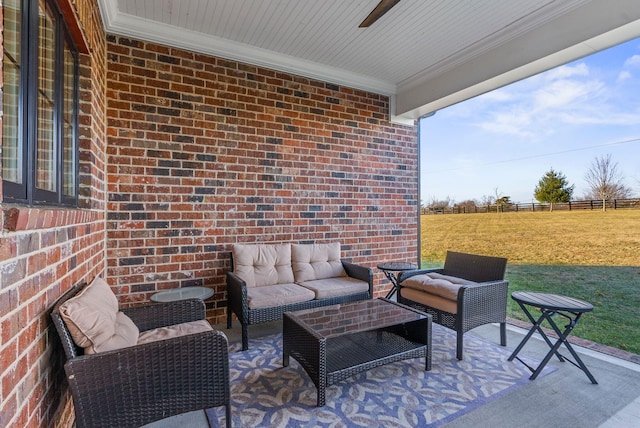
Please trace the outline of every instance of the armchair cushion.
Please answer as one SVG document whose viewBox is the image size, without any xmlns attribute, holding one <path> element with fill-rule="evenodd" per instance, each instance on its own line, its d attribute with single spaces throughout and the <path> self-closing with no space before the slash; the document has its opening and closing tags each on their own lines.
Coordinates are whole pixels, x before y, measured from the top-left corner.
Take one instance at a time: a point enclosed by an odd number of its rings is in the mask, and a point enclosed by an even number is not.
<svg viewBox="0 0 640 428">
<path fill-rule="evenodd" d="M 324 244 L 291 244 L 291 256 L 295 281 L 298 283 L 329 278 L 342 277 L 347 276 L 340 258 L 341 247 L 339 242 Z"/>
<path fill-rule="evenodd" d="M 430 272 L 413 276 L 403 281 L 402 286 L 426 292 L 450 300 L 456 301 L 458 296 L 458 291 L 462 285 L 472 285 L 476 284 L 475 282 L 453 276 L 445 275 L 435 272 Z"/>
<path fill-rule="evenodd" d="M 422 305 L 452 314 L 457 314 L 457 301 L 455 300 L 447 299 L 437 295 L 418 290 L 413 288 L 403 287 L 402 292 L 402 298 L 406 301 L 415 302 Z"/>
<path fill-rule="evenodd" d="M 232 252 L 234 267 L 234 272 L 246 283 L 247 287 L 253 287 L 286 283 L 294 283 L 294 277 L 291 265 L 291 248 L 290 244 L 262 244 L 256 245 L 234 244 L 232 248 Z"/>
<path fill-rule="evenodd" d="M 139 330 L 130 318 L 123 313 L 118 311 L 118 303 L 117 299 L 108 285 L 102 278 L 97 277 L 94 281 L 75 296 L 62 304 L 60 308 L 61 316 L 67 325 L 74 342 L 85 350 L 85 355 L 135 345 L 139 334 Z"/>
<path fill-rule="evenodd" d="M 152 329 L 140 333 L 137 343 L 138 345 L 182 336 L 190 334 L 194 334 L 214 330 L 207 320 L 198 320 L 189 322 Z"/>
<path fill-rule="evenodd" d="M 247 288 L 247 304 L 249 309 L 268 308 L 282 306 L 290 304 L 303 302 L 314 299 L 315 295 L 312 291 L 293 283 L 287 283 L 283 284 L 267 285 L 259 287 Z"/>
</svg>

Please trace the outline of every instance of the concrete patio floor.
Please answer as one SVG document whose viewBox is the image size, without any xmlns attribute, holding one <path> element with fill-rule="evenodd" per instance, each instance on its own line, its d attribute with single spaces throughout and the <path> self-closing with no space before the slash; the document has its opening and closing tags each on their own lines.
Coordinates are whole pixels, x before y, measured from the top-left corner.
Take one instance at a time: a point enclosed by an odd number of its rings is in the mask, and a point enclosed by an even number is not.
<svg viewBox="0 0 640 428">
<path fill-rule="evenodd" d="M 628 428 L 640 426 L 640 364 L 594 351 L 585 347 L 573 345 L 599 384 L 593 386 L 582 371 L 570 363 L 561 363 L 555 357 L 550 360 L 549 365 L 555 367 L 556 371 L 533 381 L 529 384 L 456 419 L 445 426 L 451 428 L 472 426 L 476 428 L 568 426 L 586 428 Z M 175 427 L 208 428 L 209 424 L 202 410 L 172 417 L 147 425 L 148 428 L 166 428 Z M 548 347 L 536 333 L 521 352 L 521 356 L 526 356 L 541 360 L 548 351 Z M 249 339 L 281 331 L 281 321 L 249 327 Z M 497 344 L 499 332 L 497 325 L 484 325 L 473 330 L 472 334 L 482 337 Z M 519 343 L 527 330 L 510 324 L 507 329 L 508 349 L 513 350 Z M 236 320 L 231 330 L 222 325 L 214 326 L 226 333 L 230 342 L 240 340 L 240 327 Z M 560 351 L 564 356 L 569 354 L 563 346 Z"/>
</svg>

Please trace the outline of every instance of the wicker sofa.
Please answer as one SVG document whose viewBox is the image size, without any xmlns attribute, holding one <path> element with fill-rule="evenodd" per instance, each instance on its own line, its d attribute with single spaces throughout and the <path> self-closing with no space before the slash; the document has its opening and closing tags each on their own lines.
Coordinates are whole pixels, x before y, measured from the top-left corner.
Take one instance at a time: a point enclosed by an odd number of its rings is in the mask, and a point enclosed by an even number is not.
<svg viewBox="0 0 640 428">
<path fill-rule="evenodd" d="M 242 350 L 248 349 L 248 325 L 280 320 L 284 312 L 369 299 L 373 297 L 373 269 L 351 263 L 341 259 L 341 245 L 337 242 L 323 244 L 236 244 L 231 248 L 232 270 L 227 273 L 227 327 L 232 328 L 232 313 L 236 314 L 242 329 Z"/>
<path fill-rule="evenodd" d="M 52 309 L 51 316 L 66 356 L 64 367 L 70 387 L 76 416 L 75 427 L 138 427 L 173 415 L 220 406 L 226 407 L 226 427 L 231 426 L 228 344 L 224 333 L 214 330 L 206 320 L 204 303 L 198 299 L 152 304 L 118 310 L 118 301 L 104 280 L 97 278 L 89 285 L 80 285 L 73 287 L 60 297 Z"/>
<path fill-rule="evenodd" d="M 506 347 L 506 311 L 508 288 L 508 283 L 504 278 L 507 259 L 448 251 L 443 269 L 431 269 L 402 272 L 398 279 L 399 285 L 397 302 L 425 311 L 433 316 L 433 321 L 457 332 L 457 359 L 463 360 L 463 334 L 476 327 L 490 323 L 500 323 L 500 344 Z"/>
</svg>

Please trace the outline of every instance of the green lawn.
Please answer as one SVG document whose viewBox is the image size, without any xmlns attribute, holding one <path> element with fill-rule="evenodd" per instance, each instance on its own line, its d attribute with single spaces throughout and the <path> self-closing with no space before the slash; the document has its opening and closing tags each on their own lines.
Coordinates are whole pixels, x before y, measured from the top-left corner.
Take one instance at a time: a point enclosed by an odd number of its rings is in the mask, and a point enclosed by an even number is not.
<svg viewBox="0 0 640 428">
<path fill-rule="evenodd" d="M 640 210 L 619 210 L 605 212 L 597 211 L 440 215 L 422 215 L 421 253 L 423 266 L 437 266 L 442 264 L 447 250 L 452 250 L 505 257 L 509 260 L 506 276 L 510 283 L 510 291 L 530 290 L 565 294 L 588 301 L 594 305 L 594 311 L 585 315 L 574 331 L 574 335 L 603 344 L 640 354 L 640 231 Z M 525 320 L 524 315 L 516 303 L 509 298 L 508 317 Z"/>
</svg>

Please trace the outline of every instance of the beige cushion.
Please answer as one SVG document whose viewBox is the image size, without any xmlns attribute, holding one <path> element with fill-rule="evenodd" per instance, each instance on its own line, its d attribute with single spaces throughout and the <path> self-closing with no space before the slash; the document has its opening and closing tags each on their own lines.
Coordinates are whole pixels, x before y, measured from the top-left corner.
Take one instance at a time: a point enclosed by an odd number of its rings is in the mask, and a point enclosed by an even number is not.
<svg viewBox="0 0 640 428">
<path fill-rule="evenodd" d="M 316 295 L 312 291 L 293 283 L 289 283 L 247 288 L 247 299 L 249 309 L 266 308 L 279 306 L 313 300 Z"/>
<path fill-rule="evenodd" d="M 117 299 L 108 285 L 102 278 L 96 277 L 94 281 L 75 296 L 62 304 L 60 308 L 60 313 L 75 343 L 79 346 L 85 348 L 86 353 L 105 351 L 122 347 L 135 345 L 139 334 L 138 329 L 130 318 L 118 311 L 118 303 Z"/>
<path fill-rule="evenodd" d="M 401 291 L 402 297 L 409 300 L 420 303 L 429 307 L 437 309 L 454 314 L 457 314 L 457 304 L 456 300 L 446 299 L 442 297 L 429 293 L 410 288 L 403 287 Z"/>
<path fill-rule="evenodd" d="M 329 278 L 342 277 L 346 276 L 340 257 L 341 246 L 339 242 L 326 244 L 291 244 L 291 255 L 294 275 L 296 283 Z"/>
<path fill-rule="evenodd" d="M 369 288 L 368 283 L 357 279 L 346 276 L 346 277 L 329 278 L 318 280 L 301 282 L 300 285 L 314 292 L 316 299 L 330 298 L 335 297 L 368 292 Z"/>
<path fill-rule="evenodd" d="M 113 350 L 135 345 L 139 334 L 139 329 L 131 319 L 122 312 L 117 312 L 113 335 L 104 341 L 96 343 L 92 346 L 85 348 L 85 354 L 91 354 Z"/>
<path fill-rule="evenodd" d="M 213 329 L 207 320 L 199 320 L 148 330 L 140 333 L 137 344 L 143 344 L 182 336 L 190 334 L 194 334 L 213 330 Z"/>
<path fill-rule="evenodd" d="M 403 281 L 402 286 L 430 293 L 453 301 L 457 300 L 458 290 L 463 285 L 472 285 L 476 284 L 475 282 L 451 276 L 444 275 L 434 272 L 430 272 L 430 273 L 415 275 Z"/>
<path fill-rule="evenodd" d="M 290 244 L 260 244 L 254 245 L 234 244 L 232 248 L 234 271 L 241 279 L 245 281 L 248 287 L 253 287 L 269 285 L 290 283 L 294 282 L 294 278 L 291 263 L 291 248 Z"/>
</svg>

